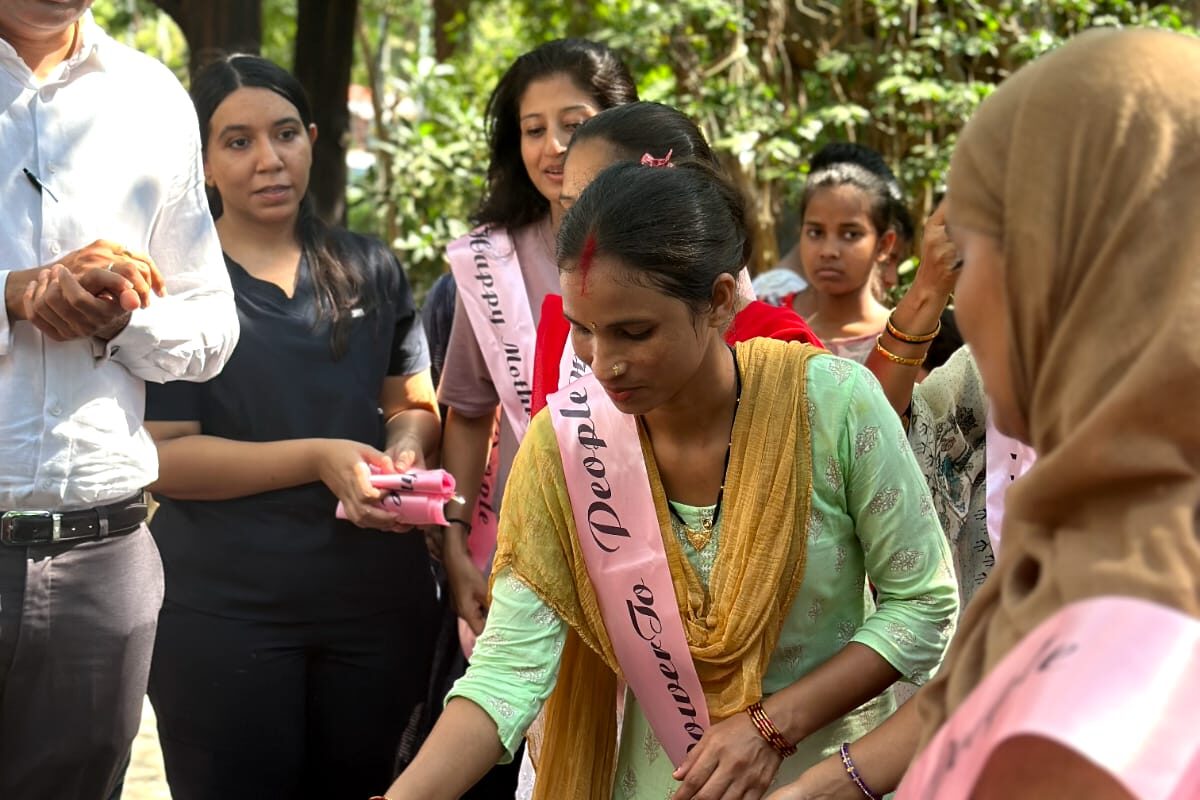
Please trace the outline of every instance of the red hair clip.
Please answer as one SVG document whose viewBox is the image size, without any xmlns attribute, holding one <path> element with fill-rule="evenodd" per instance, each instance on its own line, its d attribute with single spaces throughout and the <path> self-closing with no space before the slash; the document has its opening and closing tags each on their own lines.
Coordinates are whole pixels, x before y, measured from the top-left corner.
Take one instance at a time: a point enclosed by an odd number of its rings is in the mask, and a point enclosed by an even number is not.
<svg viewBox="0 0 1200 800">
<path fill-rule="evenodd" d="M 672 167 L 676 166 L 671 161 L 673 149 L 669 149 L 664 157 L 660 158 L 656 158 L 648 153 L 643 154 L 640 161 L 641 166 L 654 167 Z"/>
</svg>

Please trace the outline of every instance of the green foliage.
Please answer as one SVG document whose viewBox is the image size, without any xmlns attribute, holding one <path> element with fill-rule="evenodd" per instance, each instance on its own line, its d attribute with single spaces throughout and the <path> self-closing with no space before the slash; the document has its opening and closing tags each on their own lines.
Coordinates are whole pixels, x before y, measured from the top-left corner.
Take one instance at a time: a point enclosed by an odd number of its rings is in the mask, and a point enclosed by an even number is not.
<svg viewBox="0 0 1200 800">
<path fill-rule="evenodd" d="M 462 232 L 481 195 L 487 161 L 482 112 L 495 81 L 517 55 L 553 37 L 582 34 L 612 45 L 626 58 L 645 98 L 676 104 L 700 123 L 750 200 L 759 268 L 769 266 L 794 242 L 794 207 L 810 155 L 831 140 L 855 140 L 878 149 L 899 174 L 917 220 L 927 214 L 943 185 L 955 137 L 976 106 L 1006 74 L 1091 26 L 1150 25 L 1195 33 L 1197 3 L 1164 4 L 1115 0 L 939 0 L 804 0 L 436 0 L 360 0 L 360 43 L 354 80 L 374 87 L 379 118 L 370 142 L 376 165 L 350 187 L 352 225 L 385 236 L 410 266 L 414 285 L 424 287 L 444 268 L 442 250 L 448 241 Z M 147 0 L 96 0 L 96 13 L 111 29 L 134 28 L 135 43 L 178 69 L 187 56 L 146 22 L 153 7 Z M 286 65 L 295 25 L 295 0 L 264 0 L 264 51 Z M 435 8 L 450 9 L 443 28 L 452 51 L 439 61 L 436 56 Z"/>
<path fill-rule="evenodd" d="M 356 79 L 372 86 L 377 116 L 368 145 L 377 160 L 366 174 L 353 180 L 347 196 L 351 226 L 381 235 L 402 257 L 409 270 L 411 282 L 421 294 L 445 268 L 443 252 L 448 242 L 466 232 L 471 212 L 481 195 L 487 160 L 481 109 L 487 95 L 477 96 L 482 84 L 495 79 L 469 71 L 470 62 L 435 61 L 431 35 L 432 13 L 427 3 L 410 0 L 364 0 L 361 10 Z"/>
<path fill-rule="evenodd" d="M 297 0 L 262 0 L 262 17 L 263 39 L 261 46 L 261 54 L 274 62 L 290 69 L 294 66 L 294 43 L 297 27 Z"/>
<path fill-rule="evenodd" d="M 151 0 L 95 0 L 92 11 L 98 24 L 117 40 L 148 54 L 163 62 L 187 85 L 189 49 L 188 44 L 175 22 Z M 287 68 L 291 68 L 293 60 L 293 42 L 296 31 L 296 0 L 260 0 L 262 4 L 263 28 L 262 54 Z"/>
<path fill-rule="evenodd" d="M 91 9 L 98 24 L 117 40 L 150 55 L 167 65 L 182 81 L 186 81 L 188 65 L 188 47 L 177 25 L 150 0 L 95 0 Z"/>
<path fill-rule="evenodd" d="M 956 0 L 934 3 L 912 0 L 782 3 L 765 0 L 569 0 L 472 0 L 468 12 L 452 21 L 458 47 L 440 71 L 415 68 L 428 53 L 413 42 L 429 42 L 431 15 L 421 3 L 392 2 L 393 63 L 387 70 L 392 88 L 414 98 L 416 117 L 387 125 L 398 137 L 389 191 L 403 200 L 396 243 L 419 273 L 416 283 L 441 270 L 440 251 L 477 201 L 486 164 L 481 113 L 494 80 L 516 55 L 552 37 L 585 34 L 620 50 L 638 79 L 643 97 L 675 104 L 698 120 L 745 192 L 752 198 L 759 267 L 771 266 L 793 241 L 794 207 L 810 155 L 830 140 L 852 140 L 877 148 L 891 162 L 907 192 L 917 220 L 927 214 L 942 188 L 955 136 L 976 106 L 1004 76 L 1078 32 L 1094 26 L 1149 25 L 1192 31 L 1196 13 L 1180 5 L 1088 0 L 975 2 Z"/>
</svg>

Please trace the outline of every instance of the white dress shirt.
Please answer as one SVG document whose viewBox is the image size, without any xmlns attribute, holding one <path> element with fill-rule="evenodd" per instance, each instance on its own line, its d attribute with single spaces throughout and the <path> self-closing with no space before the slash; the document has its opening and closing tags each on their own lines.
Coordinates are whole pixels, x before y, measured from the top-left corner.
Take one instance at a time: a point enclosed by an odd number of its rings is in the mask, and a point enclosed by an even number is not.
<svg viewBox="0 0 1200 800">
<path fill-rule="evenodd" d="M 111 240 L 132 251 L 149 253 L 164 274 L 168 296 L 152 298 L 148 308 L 135 310 L 127 327 L 106 345 L 93 340 L 54 342 L 25 321 L 12 323 L 0 312 L 0 511 L 37 509 L 66 510 L 90 507 L 128 497 L 157 478 L 156 448 L 143 427 L 144 381 L 205 380 L 218 373 L 237 343 L 238 322 L 230 283 L 204 192 L 198 128 L 194 108 L 176 78 L 160 63 L 110 39 L 87 13 L 81 22 L 79 51 L 40 84 L 9 43 L 0 38 L 0 291 L 12 271 L 42 266 L 98 239 Z M 39 192 L 22 170 L 37 175 L 48 190 Z"/>
</svg>

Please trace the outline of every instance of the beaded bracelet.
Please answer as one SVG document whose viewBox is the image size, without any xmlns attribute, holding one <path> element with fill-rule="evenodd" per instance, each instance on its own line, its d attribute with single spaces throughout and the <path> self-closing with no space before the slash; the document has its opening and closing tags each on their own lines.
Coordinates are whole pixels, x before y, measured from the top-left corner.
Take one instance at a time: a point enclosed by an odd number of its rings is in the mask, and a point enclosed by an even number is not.
<svg viewBox="0 0 1200 800">
<path fill-rule="evenodd" d="M 749 705 L 746 710 L 756 728 L 760 734 L 782 757 L 786 758 L 796 753 L 796 746 L 786 740 L 767 715 L 760 701 Z"/>
<path fill-rule="evenodd" d="M 844 766 L 851 779 L 864 795 L 871 800 L 882 800 L 882 797 L 872 792 L 865 783 L 859 774 L 850 756 L 848 743 L 842 743 L 840 749 L 841 758 Z"/>
<path fill-rule="evenodd" d="M 940 318 L 935 328 L 931 333 L 915 335 L 907 333 L 900 330 L 894 325 L 892 318 L 895 312 L 893 311 L 889 316 L 886 322 L 886 328 L 887 332 L 899 341 L 911 344 L 918 344 L 930 342 L 936 338 L 942 329 Z"/>
<path fill-rule="evenodd" d="M 911 358 L 903 357 L 893 353 L 884 346 L 882 340 L 882 334 L 876 339 L 875 349 L 891 362 L 904 366 L 917 367 L 922 366 L 925 362 L 927 355 L 923 355 L 918 358 Z"/>
</svg>

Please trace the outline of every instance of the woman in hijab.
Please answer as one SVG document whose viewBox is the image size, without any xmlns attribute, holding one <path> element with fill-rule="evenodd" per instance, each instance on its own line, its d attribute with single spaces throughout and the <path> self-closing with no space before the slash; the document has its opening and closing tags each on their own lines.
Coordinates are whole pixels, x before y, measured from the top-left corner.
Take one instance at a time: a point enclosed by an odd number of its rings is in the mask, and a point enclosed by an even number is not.
<svg viewBox="0 0 1200 800">
<path fill-rule="evenodd" d="M 853 770 L 839 758 L 822 763 L 770 800 L 862 796 L 894 786 L 914 745 L 928 743 L 991 673 L 1011 668 L 1004 658 L 1041 624 L 1101 595 L 1136 598 L 1189 627 L 1200 614 L 1200 428 L 1192 418 L 1200 402 L 1200 196 L 1200 41 L 1153 30 L 1089 32 L 1018 72 L 985 101 L 965 129 L 952 159 L 947 220 L 964 263 L 955 298 L 960 327 L 979 365 L 999 429 L 1036 448 L 1040 460 L 1008 493 L 1003 556 L 967 611 L 939 676 L 883 727 L 854 745 Z M 1171 737 L 1112 744 L 1128 756 L 1102 765 L 1123 777 L 1114 778 L 1070 749 L 1048 746 L 1026 753 L 1025 768 L 1004 776 L 988 770 L 973 796 L 1130 798 L 1123 771 L 1140 752 L 1200 751 L 1200 735 L 1193 723 Z M 1102 700 L 1071 712 L 1107 730 L 1100 738 L 1131 739 L 1105 715 L 1132 693 L 1151 717 L 1176 709 L 1196 645 L 1178 647 L 1155 681 L 1131 687 L 1118 681 L 1124 665 L 1116 664 Z M 1138 653 L 1150 633 L 1120 632 L 1128 653 Z"/>
</svg>

